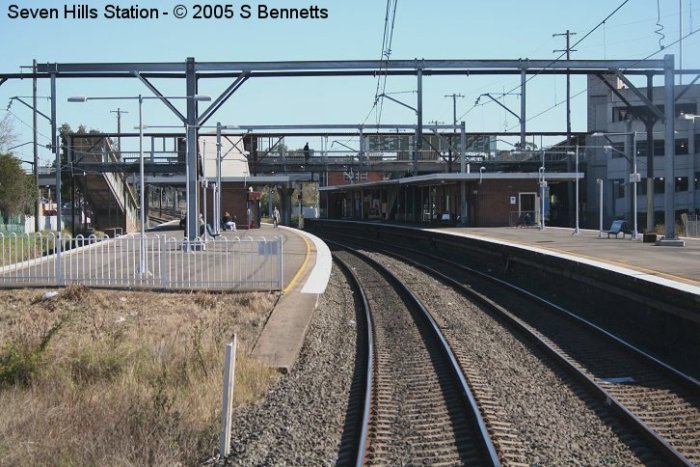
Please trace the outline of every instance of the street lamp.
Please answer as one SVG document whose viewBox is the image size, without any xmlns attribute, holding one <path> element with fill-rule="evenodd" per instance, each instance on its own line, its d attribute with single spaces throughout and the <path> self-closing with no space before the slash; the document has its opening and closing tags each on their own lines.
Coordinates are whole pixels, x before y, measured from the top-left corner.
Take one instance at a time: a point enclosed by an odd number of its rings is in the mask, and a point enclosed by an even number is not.
<svg viewBox="0 0 700 467">
<path fill-rule="evenodd" d="M 539 176 L 540 196 L 541 200 L 540 225 L 540 229 L 543 230 L 545 229 L 545 200 L 547 183 L 545 179 L 545 169 L 544 165 L 538 168 Z M 544 158 L 544 150 L 543 152 L 543 160 Z"/>
<path fill-rule="evenodd" d="M 161 100 L 174 99 L 193 99 L 196 101 L 210 101 L 211 97 L 202 95 L 184 96 L 139 96 L 98 96 L 94 97 L 80 96 L 69 97 L 66 101 L 83 103 L 95 100 L 138 100 L 139 128 L 139 148 L 140 170 L 140 243 L 139 274 L 144 275 L 148 274 L 148 269 L 146 264 L 145 249 L 145 176 L 144 165 L 143 142 L 143 132 L 144 128 L 143 121 L 143 99 L 157 99 Z"/>
<path fill-rule="evenodd" d="M 602 238 L 603 232 L 603 187 L 604 181 L 600 177 L 595 180 L 599 187 L 599 238 Z"/>
<path fill-rule="evenodd" d="M 633 186 L 632 201 L 633 205 L 632 209 L 633 213 L 633 229 L 631 239 L 636 240 L 638 236 L 637 209 L 637 185 L 640 180 L 640 175 L 637 171 L 637 164 L 636 135 L 640 132 L 633 131 L 631 132 L 607 133 L 597 132 L 590 135 L 594 137 L 612 135 L 625 135 L 632 136 L 633 143 L 632 146 L 632 174 L 630 174 L 629 179 Z M 609 146 L 613 150 L 620 152 L 620 151 Z M 648 216 L 654 213 L 647 213 Z"/>
</svg>

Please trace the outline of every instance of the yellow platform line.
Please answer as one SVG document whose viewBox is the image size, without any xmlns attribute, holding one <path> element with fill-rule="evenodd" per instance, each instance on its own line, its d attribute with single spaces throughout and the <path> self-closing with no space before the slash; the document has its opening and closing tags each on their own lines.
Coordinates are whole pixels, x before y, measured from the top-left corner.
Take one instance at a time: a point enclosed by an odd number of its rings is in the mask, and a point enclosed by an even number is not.
<svg viewBox="0 0 700 467">
<path fill-rule="evenodd" d="M 305 236 L 301 236 L 305 242 L 306 248 L 306 255 L 304 261 L 291 280 L 287 287 L 283 289 L 283 293 L 288 293 L 295 285 L 301 275 L 305 269 L 310 257 L 311 249 L 311 245 L 309 241 Z"/>
<path fill-rule="evenodd" d="M 617 266 L 625 267 L 645 274 L 654 275 L 669 279 L 674 280 L 696 286 L 700 284 L 700 281 L 656 270 L 633 264 L 620 260 L 611 260 L 587 255 L 576 252 L 573 252 L 536 244 L 519 241 L 502 239 L 478 234 L 470 233 L 473 236 L 491 240 L 499 240 L 512 243 L 526 247 L 535 247 L 550 251 L 599 262 Z"/>
</svg>

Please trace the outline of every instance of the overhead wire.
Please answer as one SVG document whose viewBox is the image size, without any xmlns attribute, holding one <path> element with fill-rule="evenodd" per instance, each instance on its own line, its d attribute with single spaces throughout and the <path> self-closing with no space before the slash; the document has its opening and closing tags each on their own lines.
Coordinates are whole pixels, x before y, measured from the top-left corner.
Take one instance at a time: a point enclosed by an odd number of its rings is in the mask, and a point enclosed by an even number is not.
<svg viewBox="0 0 700 467">
<path fill-rule="evenodd" d="M 393 0 L 393 6 L 391 14 L 392 18 L 390 27 L 386 21 L 385 24 L 385 30 L 382 57 L 382 62 L 388 62 L 391 56 L 392 50 L 394 28 L 395 26 L 397 6 L 398 0 Z M 378 83 L 382 80 L 382 93 L 375 95 L 375 100 L 384 95 L 386 88 L 388 74 L 386 73 L 382 76 L 380 72 Z M 381 117 L 383 112 L 383 98 L 380 102 L 376 121 L 378 126 L 381 121 Z M 387 7 L 390 7 L 392 0 L 387 0 Z M 389 10 L 387 10 L 387 15 L 386 20 L 388 20 Z"/>
<path fill-rule="evenodd" d="M 13 111 L 8 108 L 4 109 L 7 113 L 11 115 L 17 120 L 25 126 L 31 129 L 34 127 L 23 120 L 18 116 Z M 37 130 L 37 134 L 45 138 L 49 141 L 51 141 L 50 137 L 38 131 Z"/>
<path fill-rule="evenodd" d="M 619 5 L 601 21 L 584 35 L 569 48 L 573 48 L 577 46 L 599 28 L 605 25 L 607 21 L 619 11 L 619 10 L 631 0 L 625 0 Z M 537 72 L 531 75 L 522 83 L 509 90 L 506 94 L 521 90 L 522 86 L 526 84 L 554 64 L 561 60 L 566 55 L 566 51 L 563 51 L 558 57 L 554 59 Z"/>
<path fill-rule="evenodd" d="M 696 28 L 684 36 L 669 44 L 665 47 L 666 49 L 673 46 L 682 40 L 684 40 L 689 37 L 700 32 L 700 28 Z M 527 119 L 526 122 L 532 120 L 557 107 L 565 103 L 565 100 L 558 103 Z M 638 60 L 631 65 L 633 66 L 640 62 L 648 59 L 659 53 L 665 49 L 660 49 L 655 51 L 643 58 Z M 585 88 L 570 97 L 574 98 L 586 92 L 589 88 Z M 516 125 L 509 128 L 508 130 L 512 130 L 518 126 Z"/>
<path fill-rule="evenodd" d="M 661 22 L 661 15 L 660 0 L 657 0 L 657 16 L 656 23 L 657 29 L 654 30 L 654 33 L 661 37 L 658 38 L 659 49 L 663 49 L 666 47 L 662 43 L 666 36 L 663 32 L 665 28 Z"/>
<path fill-rule="evenodd" d="M 623 0 L 621 4 L 619 5 L 601 21 L 594 27 L 590 30 L 571 46 L 572 49 L 577 46 L 599 28 L 604 27 L 607 21 L 612 17 L 631 0 Z M 504 94 L 509 94 L 521 90 L 522 87 L 530 81 L 559 61 L 566 55 L 566 51 L 564 51 L 556 58 L 546 65 L 540 70 L 527 78 L 524 83 L 519 84 Z M 474 105 L 457 119 L 461 119 L 473 110 L 479 103 L 478 98 Z"/>
</svg>

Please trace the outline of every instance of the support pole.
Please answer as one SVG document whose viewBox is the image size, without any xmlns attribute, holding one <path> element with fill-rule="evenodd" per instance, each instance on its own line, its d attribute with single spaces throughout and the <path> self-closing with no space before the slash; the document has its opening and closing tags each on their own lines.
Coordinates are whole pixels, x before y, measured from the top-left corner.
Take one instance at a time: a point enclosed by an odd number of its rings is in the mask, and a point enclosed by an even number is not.
<svg viewBox="0 0 700 467">
<path fill-rule="evenodd" d="M 61 171 L 62 173 L 61 162 L 60 139 L 58 132 L 57 126 L 56 93 L 56 74 L 51 74 L 50 82 L 51 90 L 51 104 L 52 150 L 55 155 L 56 197 L 57 211 L 57 231 L 61 233 L 62 215 L 61 179 Z"/>
<path fill-rule="evenodd" d="M 596 181 L 599 187 L 599 238 L 602 238 L 603 234 L 603 180 L 599 178 Z"/>
<path fill-rule="evenodd" d="M 423 145 L 422 139 L 423 129 L 423 109 L 422 80 L 423 72 L 422 68 L 418 68 L 417 73 L 417 108 L 416 112 L 417 116 L 416 139 L 412 174 L 415 176 L 418 171 L 418 161 L 421 156 L 421 153 Z"/>
<path fill-rule="evenodd" d="M 146 213 L 145 196 L 145 177 L 144 164 L 143 141 L 144 137 L 143 130 L 143 98 L 140 94 L 138 97 L 139 123 L 139 175 L 140 179 L 139 183 L 140 187 L 139 201 L 140 205 L 140 251 L 139 272 L 142 276 L 147 274 L 148 270 L 146 262 L 145 237 L 145 217 Z"/>
<path fill-rule="evenodd" d="M 651 115 L 645 119 L 647 162 L 647 168 L 646 177 L 647 189 L 646 193 L 647 201 L 647 206 L 646 233 L 653 233 L 655 229 L 655 205 L 654 200 L 655 196 L 654 177 L 654 141 L 653 134 L 654 120 Z M 651 102 L 653 99 L 653 74 L 647 74 L 647 97 Z"/>
<path fill-rule="evenodd" d="M 575 151 L 575 201 L 575 229 L 574 234 L 578 235 L 580 232 L 580 217 L 579 213 L 580 209 L 579 204 L 579 179 L 578 175 L 579 169 L 579 146 L 577 143 Z"/>
<path fill-rule="evenodd" d="M 466 172 L 466 126 L 464 121 L 462 121 L 460 127 L 460 173 L 463 174 Z M 460 225 L 468 225 L 468 209 L 466 191 L 467 186 L 466 181 L 461 181 L 460 186 L 461 212 L 460 217 Z"/>
<path fill-rule="evenodd" d="M 33 107 L 33 122 L 32 126 L 33 130 L 33 162 L 34 160 L 33 170 L 34 180 L 37 192 L 35 202 L 35 220 L 34 224 L 36 233 L 40 232 L 40 221 L 39 217 L 41 209 L 41 197 L 39 187 L 39 167 L 37 133 L 38 133 L 37 126 L 37 89 L 36 66 L 36 58 L 33 61 L 33 71 L 34 75 L 33 82 L 33 93 L 32 97 Z"/>
<path fill-rule="evenodd" d="M 665 161 L 664 165 L 665 183 L 665 239 L 669 240 L 676 239 L 675 224 L 675 124 L 675 107 L 674 84 L 674 56 L 669 54 L 664 57 L 665 67 L 665 105 L 664 109 L 665 117 Z"/>
<path fill-rule="evenodd" d="M 193 98 L 197 93 L 197 83 L 194 58 L 190 57 L 186 61 L 186 92 L 187 98 L 186 127 L 186 156 L 188 189 L 187 194 L 187 228 L 186 237 L 188 244 L 198 237 L 198 221 L 199 217 L 198 200 L 198 186 L 197 181 L 198 177 L 197 142 L 197 101 Z"/>
<path fill-rule="evenodd" d="M 567 152 L 571 146 L 571 111 L 570 92 L 571 88 L 570 75 L 570 69 L 567 67 L 566 80 L 566 96 L 567 135 L 566 140 Z M 577 50 L 572 50 L 570 44 L 570 37 L 577 34 L 567 29 L 565 33 L 553 34 L 553 37 L 562 36 L 566 36 L 566 48 L 563 50 L 559 49 L 553 51 L 555 52 L 566 52 L 566 60 L 569 61 L 571 52 Z M 572 215 L 571 211 L 572 211 L 574 204 L 572 197 L 572 187 L 571 183 L 567 183 L 569 220 L 571 223 Z M 567 172 L 570 172 L 571 167 L 570 158 L 567 157 Z M 578 228 L 576 230 L 578 233 Z"/>
<path fill-rule="evenodd" d="M 636 136 L 637 132 L 632 132 L 633 143 L 632 146 L 632 163 L 633 167 L 632 190 L 633 229 L 632 234 L 632 240 L 637 240 L 638 232 L 638 219 L 637 192 L 638 194 L 637 186 L 639 178 L 637 171 L 637 159 Z"/>
<path fill-rule="evenodd" d="M 216 142 L 217 148 L 216 158 L 217 156 L 216 177 L 215 211 L 214 215 L 216 219 L 215 226 L 215 231 L 218 235 L 222 217 L 221 212 L 221 199 L 222 195 L 221 174 L 221 163 L 222 165 L 221 156 L 222 158 L 221 151 L 222 146 L 221 139 L 222 126 L 220 122 L 217 123 L 217 138 Z"/>
<path fill-rule="evenodd" d="M 63 285 L 63 276 L 62 257 L 61 253 L 62 247 L 62 228 L 61 230 L 62 219 L 61 177 L 62 173 L 60 148 L 59 144 L 60 140 L 57 129 L 56 88 L 56 74 L 52 73 L 50 79 L 51 107 L 51 147 L 55 155 L 56 195 L 56 206 L 57 234 L 55 248 L 56 255 L 55 264 L 55 275 L 57 285 Z"/>
<path fill-rule="evenodd" d="M 520 138 L 521 150 L 525 150 L 526 136 L 526 72 L 524 68 L 521 72 L 521 101 L 520 124 Z"/>
</svg>

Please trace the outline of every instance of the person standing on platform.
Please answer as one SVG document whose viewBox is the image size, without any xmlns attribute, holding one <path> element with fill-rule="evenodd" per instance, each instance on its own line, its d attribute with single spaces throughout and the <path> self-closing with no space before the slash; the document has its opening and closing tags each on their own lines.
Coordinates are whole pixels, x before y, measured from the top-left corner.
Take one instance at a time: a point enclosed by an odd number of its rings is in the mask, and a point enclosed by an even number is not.
<svg viewBox="0 0 700 467">
<path fill-rule="evenodd" d="M 278 209 L 275 205 L 273 212 L 273 227 L 276 228 L 277 228 L 279 224 L 280 214 Z"/>
<path fill-rule="evenodd" d="M 308 163 L 310 158 L 310 152 L 309 143 L 307 142 L 303 148 L 303 151 L 305 163 Z"/>
</svg>

